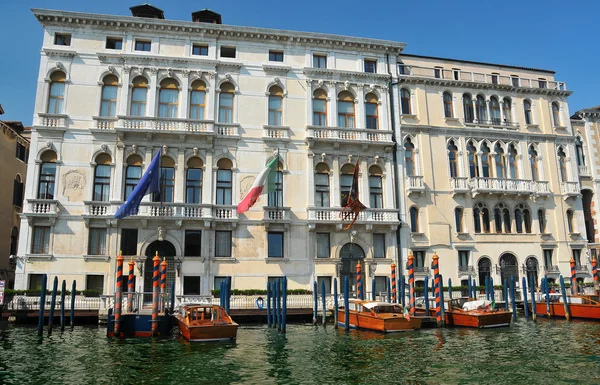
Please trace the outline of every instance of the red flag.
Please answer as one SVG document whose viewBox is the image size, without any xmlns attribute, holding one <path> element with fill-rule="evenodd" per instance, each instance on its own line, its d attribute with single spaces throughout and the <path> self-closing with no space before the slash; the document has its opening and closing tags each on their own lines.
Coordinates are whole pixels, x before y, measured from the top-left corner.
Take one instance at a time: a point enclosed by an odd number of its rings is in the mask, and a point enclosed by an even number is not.
<svg viewBox="0 0 600 385">
<path fill-rule="evenodd" d="M 351 188 L 348 194 L 346 206 L 343 207 L 340 213 L 340 217 L 343 219 L 347 219 L 351 213 L 355 214 L 351 222 L 344 230 L 347 230 L 352 227 L 355 222 L 358 218 L 360 212 L 366 208 L 359 200 L 359 193 L 358 189 L 359 181 L 358 181 L 360 157 L 358 157 L 353 175 Z"/>
</svg>

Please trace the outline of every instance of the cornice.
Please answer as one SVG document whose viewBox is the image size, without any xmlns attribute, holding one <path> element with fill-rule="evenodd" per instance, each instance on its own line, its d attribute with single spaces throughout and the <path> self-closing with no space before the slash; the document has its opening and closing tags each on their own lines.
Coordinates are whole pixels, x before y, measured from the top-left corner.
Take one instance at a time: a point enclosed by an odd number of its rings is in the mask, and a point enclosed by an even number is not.
<svg viewBox="0 0 600 385">
<path fill-rule="evenodd" d="M 405 48 L 405 43 L 376 39 L 343 36 L 337 35 L 250 27 L 246 27 L 217 24 L 204 24 L 188 21 L 141 18 L 133 17 L 39 9 L 31 9 L 40 23 L 44 26 L 54 26 L 78 28 L 93 28 L 154 33 L 158 32 L 167 34 L 180 35 L 199 35 L 203 37 L 219 38 L 223 39 L 256 41 L 261 43 L 276 42 L 294 43 L 300 45 L 334 48 L 342 50 L 348 50 L 399 54 Z"/>
<path fill-rule="evenodd" d="M 343 81 L 349 80 L 350 81 L 356 81 L 364 83 L 374 82 L 377 83 L 387 83 L 390 79 L 390 75 L 386 74 L 366 73 L 364 72 L 339 70 L 324 68 L 303 67 L 303 73 L 309 78 L 315 80 L 322 79 L 336 81 L 336 80 Z"/>
<path fill-rule="evenodd" d="M 453 87 L 477 89 L 483 89 L 498 90 L 516 93 L 538 94 L 555 96 L 566 97 L 571 95 L 573 91 L 562 90 L 558 90 L 547 88 L 538 88 L 516 87 L 509 85 L 496 84 L 479 82 L 470 82 L 470 81 L 442 79 L 437 78 L 421 77 L 409 75 L 400 75 L 399 82 L 406 84 L 422 84 L 449 87 Z"/>
<path fill-rule="evenodd" d="M 72 50 L 56 49 L 43 48 L 42 51 L 45 55 L 49 57 L 53 56 L 66 57 L 73 57 L 77 55 L 77 52 Z"/>
<path fill-rule="evenodd" d="M 263 64 L 262 67 L 265 72 L 283 73 L 287 73 L 293 69 L 289 66 L 271 64 Z"/>
<path fill-rule="evenodd" d="M 171 63 L 197 65 L 202 65 L 212 67 L 223 64 L 217 60 L 205 59 L 201 59 L 192 57 L 174 56 L 167 56 L 151 54 L 119 53 L 97 52 L 96 54 L 101 63 L 120 64 L 118 63 L 133 65 L 148 65 L 152 64 L 161 65 L 165 65 Z"/>
</svg>

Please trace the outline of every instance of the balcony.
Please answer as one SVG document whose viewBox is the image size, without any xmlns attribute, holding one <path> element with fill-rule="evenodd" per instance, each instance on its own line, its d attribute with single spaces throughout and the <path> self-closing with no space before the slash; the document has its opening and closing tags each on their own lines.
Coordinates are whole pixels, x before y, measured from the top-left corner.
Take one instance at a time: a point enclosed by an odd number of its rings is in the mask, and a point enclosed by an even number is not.
<svg viewBox="0 0 600 385">
<path fill-rule="evenodd" d="M 137 213 L 126 218 L 138 218 L 187 219 L 206 219 L 210 217 L 210 206 L 197 204 L 175 203 L 142 202 Z M 89 201 L 84 201 L 85 206 L 83 216 L 85 219 L 96 218 L 113 218 L 115 213 L 123 202 L 116 203 Z"/>
<path fill-rule="evenodd" d="M 461 71 L 457 71 L 450 69 L 417 66 L 401 65 L 399 69 L 401 79 L 418 79 L 427 80 L 432 83 L 445 83 L 449 82 L 460 83 L 468 83 L 487 84 L 490 88 L 509 89 L 521 88 L 554 91 L 567 91 L 566 83 L 562 82 L 509 76 L 505 75 L 495 75 L 477 72 Z"/>
<path fill-rule="evenodd" d="M 239 124 L 231 123 L 215 123 L 215 130 L 217 137 L 226 138 L 237 138 L 240 136 L 239 131 Z"/>
<path fill-rule="evenodd" d="M 307 210 L 309 226 L 314 229 L 315 224 L 336 224 L 340 226 L 347 225 L 352 221 L 353 215 L 352 213 L 344 213 L 343 217 L 340 216 L 341 208 L 321 207 L 314 207 Z M 369 226 L 376 225 L 399 225 L 398 210 L 394 209 L 367 209 L 360 213 L 355 223 Z"/>
<path fill-rule="evenodd" d="M 577 274 L 586 274 L 590 271 L 589 270 L 587 265 L 582 265 L 578 264 L 576 265 L 575 266 L 575 270 Z"/>
<path fill-rule="evenodd" d="M 58 200 L 38 199 L 27 199 L 28 204 L 27 209 L 23 214 L 29 217 L 45 217 L 50 218 L 58 216 Z"/>
<path fill-rule="evenodd" d="M 552 266 L 544 266 L 544 271 L 546 274 L 550 274 L 559 275 L 560 273 L 559 267 L 554 265 L 550 265 Z"/>
<path fill-rule="evenodd" d="M 264 212 L 263 223 L 267 225 L 269 224 L 278 223 L 283 224 L 291 222 L 290 215 L 291 211 L 289 207 L 278 207 L 264 206 L 263 208 Z"/>
<path fill-rule="evenodd" d="M 221 222 L 236 222 L 238 219 L 237 206 L 229 205 L 214 205 L 212 208 L 212 219 Z"/>
<path fill-rule="evenodd" d="M 414 272 L 415 276 L 420 276 L 418 277 L 426 276 L 430 276 L 430 269 L 429 267 L 419 266 L 420 267 L 415 266 L 414 268 Z"/>
<path fill-rule="evenodd" d="M 450 179 L 450 184 L 453 194 L 464 194 L 469 193 L 470 189 L 468 181 L 469 181 L 467 177 L 455 177 Z"/>
<path fill-rule="evenodd" d="M 475 273 L 475 268 L 472 266 L 458 266 L 458 274 L 459 276 L 470 275 L 474 275 Z"/>
<path fill-rule="evenodd" d="M 66 130 L 67 121 L 68 115 L 64 114 L 56 114 L 42 113 L 38 113 L 38 118 L 36 119 L 35 126 L 44 129 L 63 131 Z"/>
<path fill-rule="evenodd" d="M 282 141 L 286 142 L 290 140 L 289 131 L 289 127 L 283 126 L 275 126 L 263 125 L 263 141 Z"/>
<path fill-rule="evenodd" d="M 484 178 L 478 177 L 476 178 L 471 178 L 469 181 L 470 188 L 474 195 L 482 193 L 495 194 L 505 194 L 528 195 L 536 194 L 537 195 L 546 195 L 550 194 L 549 183 L 545 181 L 537 181 L 514 179 L 490 178 Z"/>
<path fill-rule="evenodd" d="M 518 130 L 520 126 L 517 122 L 512 122 L 497 120 L 478 120 L 476 119 L 470 122 L 465 121 L 465 125 L 470 126 L 480 127 L 484 127 L 498 129 Z"/>
<path fill-rule="evenodd" d="M 311 149 L 316 142 L 327 143 L 331 143 L 338 147 L 340 143 L 348 143 L 352 142 L 367 145 L 392 146 L 392 131 L 387 131 L 371 129 L 360 129 L 320 126 L 307 126 L 307 143 Z"/>
<path fill-rule="evenodd" d="M 142 117 L 125 116 L 118 116 L 118 119 L 112 124 L 117 131 L 130 132 L 161 133 L 188 134 L 194 134 L 211 136 L 215 134 L 213 121 L 170 118 Z M 104 124 L 107 119 L 95 119 L 95 125 L 100 123 Z"/>
<path fill-rule="evenodd" d="M 589 166 L 585 165 L 581 165 L 577 168 L 579 168 L 579 173 L 580 177 L 590 177 L 591 175 L 590 171 Z"/>
<path fill-rule="evenodd" d="M 114 131 L 115 127 L 115 125 L 118 121 L 118 118 L 106 117 L 92 117 L 94 123 L 93 124 L 93 130 L 95 130 L 101 132 L 110 132 Z"/>
<path fill-rule="evenodd" d="M 412 193 L 423 193 L 425 192 L 425 188 L 423 180 L 423 176 L 407 176 L 406 179 L 405 184 L 406 182 L 405 190 L 406 188 L 406 193 L 410 195 Z"/>
<path fill-rule="evenodd" d="M 581 190 L 579 182 L 561 182 L 561 192 L 565 197 L 566 200 L 570 197 L 576 197 L 580 196 L 581 192 Z"/>
</svg>

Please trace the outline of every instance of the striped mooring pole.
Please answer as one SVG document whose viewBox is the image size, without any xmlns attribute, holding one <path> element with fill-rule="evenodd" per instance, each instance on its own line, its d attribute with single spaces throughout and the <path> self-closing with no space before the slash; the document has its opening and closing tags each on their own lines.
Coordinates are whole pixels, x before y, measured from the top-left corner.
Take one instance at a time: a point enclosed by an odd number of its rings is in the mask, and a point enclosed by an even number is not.
<svg viewBox="0 0 600 385">
<path fill-rule="evenodd" d="M 122 255 L 122 251 L 117 258 L 116 286 L 115 296 L 114 315 L 114 336 L 118 338 L 120 335 L 121 318 L 122 308 L 122 286 L 123 264 L 124 258 Z"/>
<path fill-rule="evenodd" d="M 414 257 L 411 253 L 408 257 L 408 262 L 409 284 L 409 307 L 410 315 L 413 316 L 415 315 L 415 303 L 416 297 L 415 299 L 414 274 Z"/>
<path fill-rule="evenodd" d="M 159 306 L 160 311 L 164 311 L 166 306 L 165 294 L 166 292 L 166 280 L 167 268 L 168 264 L 165 257 L 163 257 L 163 260 L 160 265 L 160 293 L 161 297 L 160 302 L 160 308 Z"/>
<path fill-rule="evenodd" d="M 158 329 L 159 295 L 159 270 L 160 258 L 157 250 L 155 257 L 151 260 L 153 260 L 153 286 L 152 305 L 151 326 L 152 336 L 158 336 Z"/>
<path fill-rule="evenodd" d="M 577 288 L 576 271 L 576 267 L 574 258 L 573 257 L 570 259 L 571 279 L 571 292 L 572 296 L 577 294 Z"/>
<path fill-rule="evenodd" d="M 436 303 L 436 318 L 438 326 L 442 325 L 441 303 L 441 299 L 440 290 L 441 284 L 439 272 L 439 256 L 434 252 L 433 258 L 434 280 L 435 299 Z"/>
<path fill-rule="evenodd" d="M 591 261 L 592 269 L 592 273 L 594 284 L 594 288 L 597 295 L 599 291 L 599 285 L 598 287 L 599 281 L 598 283 L 599 279 L 597 268 L 597 260 L 595 256 L 593 256 Z"/>
<path fill-rule="evenodd" d="M 359 299 L 363 299 L 362 280 L 362 267 L 360 263 L 360 261 L 358 261 L 356 266 L 357 278 L 357 298 Z"/>
<path fill-rule="evenodd" d="M 132 313 L 133 311 L 133 303 L 134 281 L 134 269 L 135 263 L 131 257 L 129 264 L 128 262 L 129 267 L 128 284 L 127 308 L 127 312 Z"/>
<path fill-rule="evenodd" d="M 391 291 L 392 289 L 391 296 L 392 294 L 391 301 L 393 303 L 397 303 L 397 296 L 396 277 L 396 266 L 393 262 L 391 265 Z"/>
</svg>

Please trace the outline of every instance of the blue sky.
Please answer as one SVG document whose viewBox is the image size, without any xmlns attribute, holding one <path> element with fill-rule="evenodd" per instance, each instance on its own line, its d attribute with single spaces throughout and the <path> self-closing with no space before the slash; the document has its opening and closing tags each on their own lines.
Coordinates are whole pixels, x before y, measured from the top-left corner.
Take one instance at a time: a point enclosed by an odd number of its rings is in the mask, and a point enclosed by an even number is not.
<svg viewBox="0 0 600 385">
<path fill-rule="evenodd" d="M 407 43 L 406 53 L 435 56 L 556 70 L 556 80 L 565 81 L 574 94 L 569 98 L 570 112 L 600 104 L 598 94 L 600 75 L 597 64 L 600 54 L 597 48 L 597 24 L 600 2 L 591 0 L 570 1 L 544 0 L 505 0 L 499 1 L 477 0 L 461 0 L 456 2 L 433 0 L 392 1 L 336 0 L 267 1 L 215 0 L 152 0 L 151 4 L 163 9 L 167 19 L 190 20 L 192 11 L 208 8 L 222 14 L 224 24 L 329 33 L 394 40 Z M 0 0 L 0 101 L 5 111 L 2 120 L 21 120 L 27 125 L 31 124 L 43 29 L 32 14 L 30 8 L 43 8 L 122 15 L 130 15 L 128 7 L 145 1 L 101 0 Z"/>
</svg>

